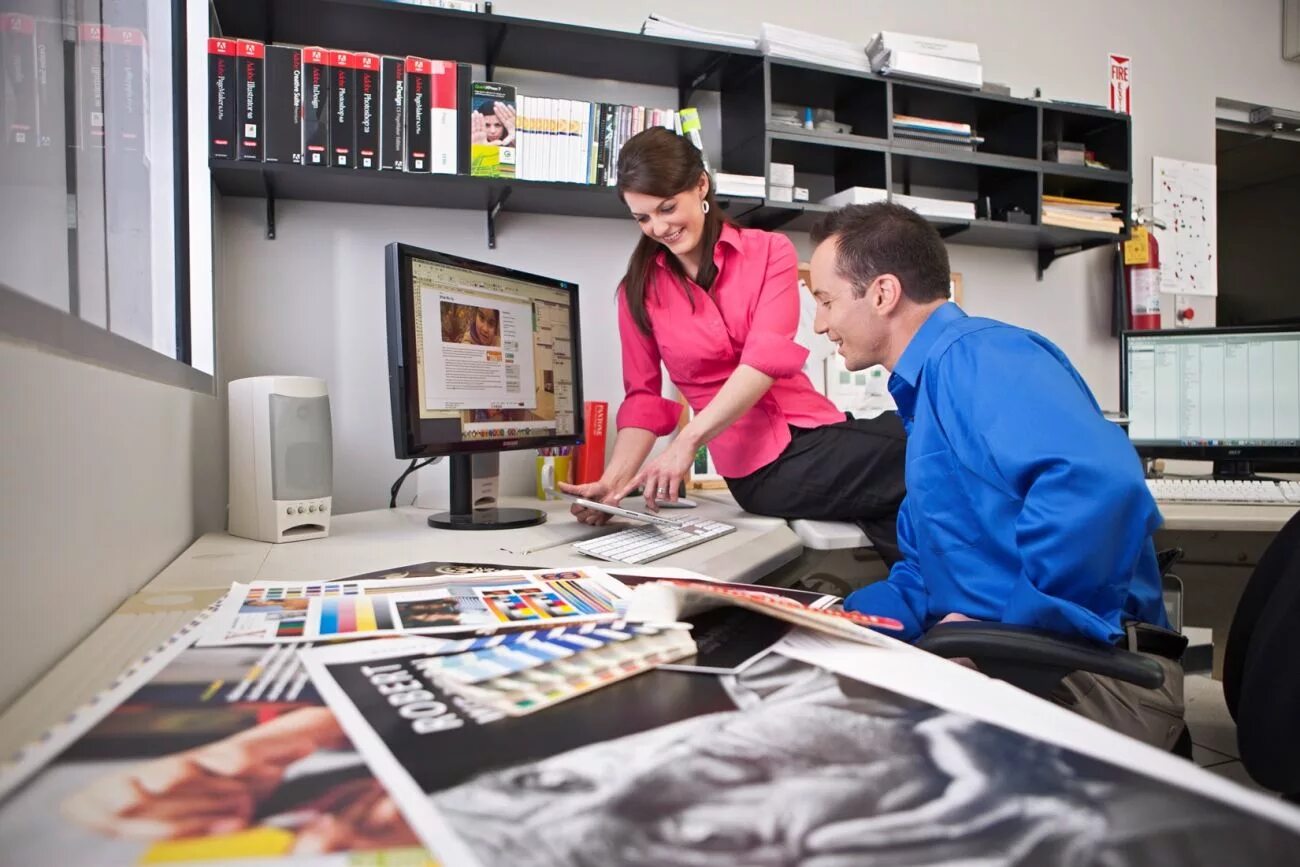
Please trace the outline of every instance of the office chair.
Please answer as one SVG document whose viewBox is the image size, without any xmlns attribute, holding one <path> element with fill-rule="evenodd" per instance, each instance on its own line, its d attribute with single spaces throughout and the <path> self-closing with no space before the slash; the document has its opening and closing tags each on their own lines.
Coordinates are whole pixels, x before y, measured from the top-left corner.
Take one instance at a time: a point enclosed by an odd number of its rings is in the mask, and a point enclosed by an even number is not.
<svg viewBox="0 0 1300 867">
<path fill-rule="evenodd" d="M 960 621 L 935 625 L 917 643 L 918 647 L 946 658 L 966 657 L 972 659 L 980 671 L 1046 699 L 1066 675 L 1079 671 L 1110 677 L 1146 688 L 1159 688 L 1164 682 L 1163 671 L 1158 663 L 1142 654 L 1125 649 L 1027 627 L 978 621 Z M 1180 549 L 1171 549 L 1157 554 L 1162 576 L 1167 574 L 1182 554 Z M 1186 728 L 1172 752 L 1191 758 L 1191 740 Z"/>
<path fill-rule="evenodd" d="M 1286 799 L 1300 804 L 1300 629 L 1296 626 L 1300 613 L 1300 512 L 1282 528 L 1261 557 L 1246 586 L 1230 626 L 1225 651 L 1223 679 L 1225 703 L 1236 725 L 1241 762 L 1252 778 L 1262 786 L 1282 794 Z"/>
</svg>

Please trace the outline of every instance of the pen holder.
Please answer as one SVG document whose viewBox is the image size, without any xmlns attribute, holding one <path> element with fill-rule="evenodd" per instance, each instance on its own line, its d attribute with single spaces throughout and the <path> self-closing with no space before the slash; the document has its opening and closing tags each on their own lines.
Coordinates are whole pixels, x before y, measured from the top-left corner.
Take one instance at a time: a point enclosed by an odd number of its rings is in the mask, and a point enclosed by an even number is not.
<svg viewBox="0 0 1300 867">
<path fill-rule="evenodd" d="M 556 455 L 554 456 L 537 456 L 536 461 L 536 490 L 538 499 L 542 500 L 553 499 L 559 499 L 558 494 L 548 494 L 548 488 L 553 491 L 556 483 L 569 481 L 571 455 Z"/>
</svg>

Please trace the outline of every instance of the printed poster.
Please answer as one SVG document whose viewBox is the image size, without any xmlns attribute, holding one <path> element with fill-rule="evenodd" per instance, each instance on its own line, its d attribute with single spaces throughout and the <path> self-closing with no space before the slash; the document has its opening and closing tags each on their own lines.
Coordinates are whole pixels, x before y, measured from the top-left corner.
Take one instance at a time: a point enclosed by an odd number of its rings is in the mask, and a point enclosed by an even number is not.
<svg viewBox="0 0 1300 867">
<path fill-rule="evenodd" d="M 1153 229 L 1159 246 L 1161 292 L 1186 295 L 1217 296 L 1217 192 L 1216 167 L 1212 164 L 1203 164 L 1153 157 L 1153 213 L 1166 227 Z"/>
</svg>

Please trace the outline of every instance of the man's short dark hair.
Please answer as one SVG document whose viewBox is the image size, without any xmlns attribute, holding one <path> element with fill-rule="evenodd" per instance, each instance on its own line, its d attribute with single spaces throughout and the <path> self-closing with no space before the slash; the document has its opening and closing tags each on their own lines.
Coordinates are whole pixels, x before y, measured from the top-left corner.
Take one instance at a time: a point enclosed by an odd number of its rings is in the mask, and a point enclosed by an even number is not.
<svg viewBox="0 0 1300 867">
<path fill-rule="evenodd" d="M 827 214 L 811 229 L 811 238 L 815 246 L 832 237 L 837 239 L 836 271 L 850 283 L 855 297 L 862 298 L 871 281 L 882 274 L 893 274 L 899 279 L 905 296 L 916 304 L 949 298 L 950 266 L 946 248 L 936 229 L 920 215 L 902 205 L 882 202 L 866 205 L 849 205 Z"/>
</svg>

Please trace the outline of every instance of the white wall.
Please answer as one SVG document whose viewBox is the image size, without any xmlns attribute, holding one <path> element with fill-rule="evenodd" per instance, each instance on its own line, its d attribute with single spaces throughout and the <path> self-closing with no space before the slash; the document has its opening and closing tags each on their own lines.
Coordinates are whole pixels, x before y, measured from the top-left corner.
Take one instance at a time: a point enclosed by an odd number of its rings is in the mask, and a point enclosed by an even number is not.
<svg viewBox="0 0 1300 867">
<path fill-rule="evenodd" d="M 224 527 L 224 451 L 220 414 L 214 397 L 124 374 L 0 339 L 0 529 L 0 573 L 6 597 L 6 626 L 0 637 L 0 709 L 80 641 L 120 603 L 147 582 L 200 533 Z"/>
<path fill-rule="evenodd" d="M 579 282 L 582 286 L 584 371 L 588 397 L 616 402 L 621 395 L 611 296 L 636 234 L 632 222 L 505 214 L 495 252 L 486 249 L 483 213 L 280 202 L 276 242 L 264 241 L 261 202 L 226 200 L 219 206 L 226 236 L 219 263 L 229 272 L 220 284 L 218 352 L 228 378 L 265 373 L 300 373 L 322 376 L 330 382 L 335 422 L 336 509 L 343 512 L 386 505 L 388 485 L 401 468 L 392 455 L 384 352 L 382 246 L 399 240 Z M 764 20 L 863 42 L 878 28 L 924 33 L 979 42 L 987 79 L 1011 84 L 1017 96 L 1041 87 L 1046 97 L 1104 103 L 1108 52 L 1133 55 L 1135 202 L 1150 199 L 1150 160 L 1153 155 L 1213 163 L 1215 97 L 1291 105 L 1300 91 L 1300 67 L 1280 58 L 1280 7 L 1276 0 L 1157 0 L 1124 8 L 1123 15 L 1101 14 L 1061 0 L 986 2 L 831 0 L 806 5 L 774 0 L 701 4 L 692 0 L 610 3 L 587 0 L 497 0 L 496 12 L 634 31 L 649 11 L 707 26 L 755 34 Z M 1032 254 L 953 245 L 953 269 L 963 272 L 966 309 L 1036 329 L 1058 343 L 1076 363 L 1106 408 L 1118 406 L 1117 346 L 1108 336 L 1112 283 L 1110 251 L 1095 251 L 1058 260 L 1038 283 Z M 626 100 L 655 97 L 601 82 L 568 82 L 550 87 L 552 95 L 603 98 L 614 88 Z M 504 463 L 503 483 L 519 492 L 528 489 L 527 459 L 515 454 Z M 1213 322 L 1213 302 L 1198 302 L 1197 324 Z M 793 236 L 802 253 L 809 253 L 807 235 Z"/>
</svg>

